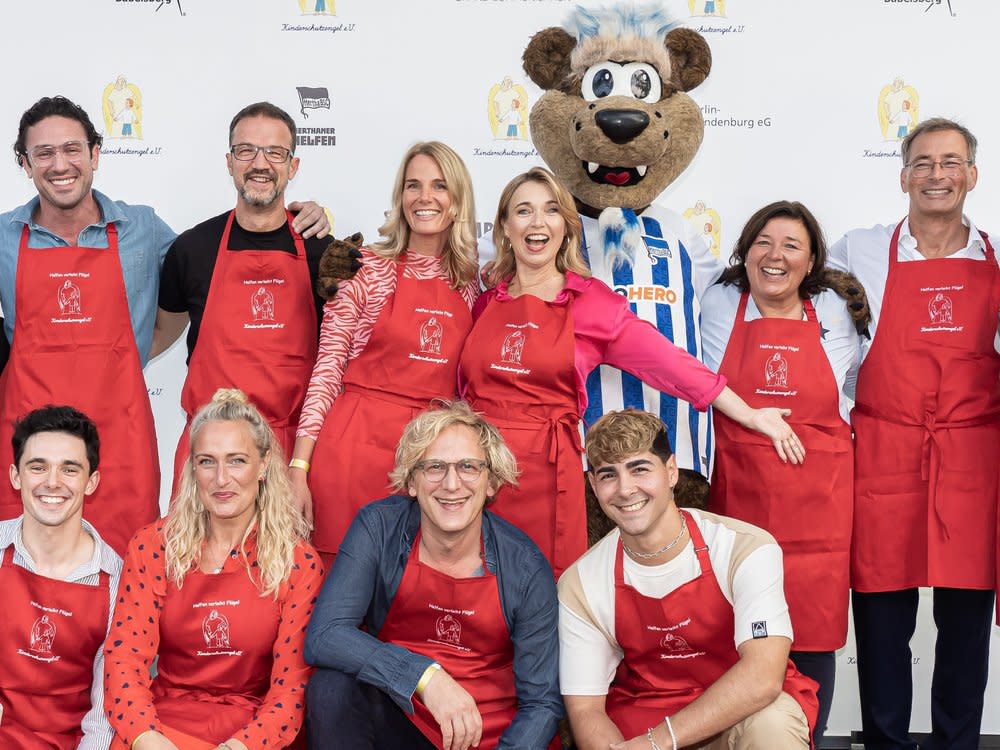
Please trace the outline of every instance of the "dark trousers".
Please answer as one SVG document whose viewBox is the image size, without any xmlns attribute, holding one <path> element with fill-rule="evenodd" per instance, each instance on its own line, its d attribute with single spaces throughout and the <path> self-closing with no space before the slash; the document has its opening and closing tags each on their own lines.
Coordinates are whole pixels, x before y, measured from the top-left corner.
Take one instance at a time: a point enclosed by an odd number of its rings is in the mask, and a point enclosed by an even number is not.
<svg viewBox="0 0 1000 750">
<path fill-rule="evenodd" d="M 824 735 L 832 703 L 835 684 L 836 666 L 836 652 L 817 652 L 791 651 L 790 657 L 799 672 L 814 680 L 819 684 L 818 695 L 819 705 L 817 721 L 813 733 L 813 741 L 815 748 L 819 748 Z"/>
<path fill-rule="evenodd" d="M 337 670 L 317 669 L 308 684 L 306 694 L 306 728 L 310 750 L 435 750 L 434 745 L 420 732 L 403 711 L 386 693 Z"/>
<path fill-rule="evenodd" d="M 992 624 L 994 592 L 982 590 L 935 588 L 933 592 L 933 614 L 937 632 L 931 694 L 932 735 L 921 746 L 922 750 L 977 750 L 988 672 L 989 641 Z M 908 736 L 912 701 L 912 658 L 909 643 L 915 630 L 918 601 L 918 589 L 851 594 L 857 647 L 862 726 L 866 750 L 916 750 L 917 744 Z"/>
</svg>

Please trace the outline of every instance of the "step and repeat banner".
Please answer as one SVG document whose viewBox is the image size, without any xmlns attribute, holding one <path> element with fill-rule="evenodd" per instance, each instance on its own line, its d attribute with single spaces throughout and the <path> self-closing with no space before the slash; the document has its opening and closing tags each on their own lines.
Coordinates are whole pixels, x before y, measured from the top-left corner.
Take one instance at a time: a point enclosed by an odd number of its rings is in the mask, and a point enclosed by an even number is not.
<svg viewBox="0 0 1000 750">
<path fill-rule="evenodd" d="M 0 105 L 0 129 L 12 145 L 21 113 L 42 95 L 64 94 L 84 107 L 105 139 L 94 187 L 115 199 L 150 205 L 178 232 L 234 206 L 234 190 L 225 165 L 229 119 L 247 103 L 267 99 L 290 112 L 298 125 L 299 172 L 288 191 L 289 200 L 312 199 L 329 208 L 338 237 L 360 231 L 373 240 L 389 203 L 391 186 L 402 153 L 415 140 L 442 139 L 462 154 L 474 179 L 479 234 L 491 231 L 499 191 L 512 176 L 540 162 L 526 116 L 541 93 L 522 70 L 521 55 L 532 34 L 563 22 L 574 4 L 559 0 L 10 0 L 0 12 L 9 33 L 0 55 L 6 74 Z M 702 33 L 713 50 L 710 77 L 691 93 L 705 117 L 705 140 L 694 162 L 657 202 L 685 215 L 725 258 L 748 215 L 767 202 L 784 198 L 803 201 L 820 217 L 830 243 L 850 228 L 898 221 L 908 207 L 899 185 L 899 139 L 914 122 L 937 114 L 961 120 L 980 138 L 979 184 L 969 197 L 966 209 L 982 229 L 1000 229 L 998 171 L 1000 102 L 983 87 L 995 64 L 988 55 L 1000 20 L 1000 4 L 969 0 L 668 0 L 662 4 L 679 23 Z M 182 425 L 179 396 L 185 369 L 183 341 L 145 369 L 160 441 L 165 507 L 174 448 Z M 927 731 L 934 633 L 927 598 L 913 645 L 914 731 Z M 846 734 L 859 728 L 854 649 L 851 642 L 839 655 L 837 692 L 828 734 Z M 9 152 L 0 185 L 2 211 L 32 198 L 34 189 Z M 1000 734 L 1000 715 L 987 711 L 983 733 Z M 986 706 L 1000 704 L 999 677 L 990 683 Z M 113 384 L 92 383 L 80 387 L 113 388 Z"/>
</svg>

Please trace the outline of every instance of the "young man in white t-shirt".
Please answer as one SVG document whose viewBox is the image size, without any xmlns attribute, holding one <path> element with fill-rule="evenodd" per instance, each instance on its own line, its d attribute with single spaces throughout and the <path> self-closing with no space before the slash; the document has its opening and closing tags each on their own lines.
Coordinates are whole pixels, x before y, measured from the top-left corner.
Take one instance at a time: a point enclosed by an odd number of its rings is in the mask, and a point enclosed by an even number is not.
<svg viewBox="0 0 1000 750">
<path fill-rule="evenodd" d="M 560 684 L 575 739 L 580 750 L 673 750 L 698 744 L 699 748 L 750 748 L 761 742 L 769 748 L 808 748 L 816 710 L 815 683 L 798 673 L 788 659 L 792 631 L 783 591 L 781 550 L 770 535 L 757 527 L 711 513 L 678 510 L 672 495 L 678 472 L 663 422 L 647 412 L 629 410 L 605 414 L 587 435 L 588 478 L 602 508 L 617 527 L 568 569 L 559 582 L 560 616 Z"/>
</svg>

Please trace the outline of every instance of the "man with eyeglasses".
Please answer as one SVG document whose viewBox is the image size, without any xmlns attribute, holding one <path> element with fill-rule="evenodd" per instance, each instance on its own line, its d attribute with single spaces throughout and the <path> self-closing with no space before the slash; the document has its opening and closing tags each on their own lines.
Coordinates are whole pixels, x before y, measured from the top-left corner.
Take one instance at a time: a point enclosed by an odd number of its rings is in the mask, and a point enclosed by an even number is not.
<svg viewBox="0 0 1000 750">
<path fill-rule="evenodd" d="M 28 203 L 0 216 L 0 303 L 6 315 L 5 333 L 13 348 L 0 383 L 0 445 L 9 444 L 13 417 L 48 403 L 67 403 L 90 415 L 102 434 L 102 483 L 87 506 L 86 515 L 117 553 L 122 554 L 135 530 L 159 516 L 159 463 L 154 425 L 142 369 L 152 344 L 161 263 L 175 235 L 151 207 L 113 201 L 92 187 L 102 140 L 84 109 L 63 96 L 41 98 L 22 115 L 14 148 L 16 159 L 39 193 Z M 325 232 L 328 225 L 323 210 L 311 203 L 297 219 Z M 14 493 L 0 493 L 0 520 L 20 514 L 20 501 Z"/>
<path fill-rule="evenodd" d="M 326 242 L 297 233 L 285 204 L 285 189 L 300 167 L 295 154 L 296 124 L 285 111 L 266 101 L 243 107 L 230 122 L 227 166 L 237 192 L 236 208 L 203 222 L 181 234 L 167 252 L 162 271 L 153 355 L 170 345 L 188 324 L 188 372 L 180 400 L 189 420 L 219 387 L 239 387 L 265 416 L 289 456 L 302 403 L 315 360 L 323 299 L 316 294 L 316 278 Z M 189 447 L 186 428 L 176 451 L 175 479 Z"/>
<path fill-rule="evenodd" d="M 853 605 L 864 738 L 866 748 L 917 748 L 909 734 L 912 688 L 910 640 L 915 628 L 919 587 L 933 587 L 933 610 L 937 634 L 931 701 L 932 736 L 920 745 L 923 750 L 961 750 L 977 748 L 988 672 L 988 650 L 994 601 L 998 472 L 1000 461 L 1000 364 L 997 331 L 1000 302 L 1000 271 L 992 240 L 962 214 L 966 195 L 977 184 L 976 139 L 966 127 L 940 117 L 919 123 L 902 142 L 901 188 L 909 197 L 909 214 L 897 224 L 851 231 L 829 250 L 830 265 L 855 273 L 867 291 L 872 314 L 871 343 L 863 353 L 852 420 L 855 432 L 855 515 L 852 560 Z"/>
<path fill-rule="evenodd" d="M 561 746 L 555 730 L 563 713 L 558 684 L 557 600 L 552 571 L 538 547 L 520 530 L 485 509 L 503 483 L 516 481 L 517 463 L 497 429 L 461 401 L 420 414 L 403 430 L 390 480 L 401 494 L 364 506 L 351 524 L 309 622 L 304 655 L 317 668 L 306 692 L 309 749 L 428 750 L 481 748 L 555 750 Z"/>
</svg>

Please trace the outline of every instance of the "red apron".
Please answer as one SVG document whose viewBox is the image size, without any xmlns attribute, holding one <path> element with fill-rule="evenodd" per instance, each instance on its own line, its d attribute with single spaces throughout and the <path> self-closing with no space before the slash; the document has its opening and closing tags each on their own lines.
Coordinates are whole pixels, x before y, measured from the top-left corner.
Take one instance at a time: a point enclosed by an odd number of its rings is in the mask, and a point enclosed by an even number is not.
<svg viewBox="0 0 1000 750">
<path fill-rule="evenodd" d="M 501 605 L 496 577 L 483 565 L 483 577 L 454 578 L 419 561 L 420 532 L 418 531 L 400 584 L 378 636 L 384 642 L 389 642 L 434 660 L 474 698 L 483 721 L 480 750 L 493 749 L 517 713 L 517 700 L 513 668 L 513 647 Z M 439 725 L 418 697 L 413 698 L 415 712 L 410 717 L 417 728 L 439 749 L 443 743 Z M 548 747 L 555 750 L 561 746 L 555 737 Z"/>
<path fill-rule="evenodd" d="M 508 446 L 515 456 L 520 473 L 517 486 L 503 486 L 490 509 L 528 534 L 551 564 L 557 577 L 587 550 L 586 513 L 579 427 L 578 396 L 574 368 L 575 345 L 573 319 L 568 302 L 548 303 L 528 293 L 518 297 L 491 301 L 474 325 L 462 355 L 461 368 L 469 402 L 500 430 Z"/>
<path fill-rule="evenodd" d="M 0 746 L 8 750 L 74 750 L 82 737 L 81 720 L 91 708 L 90 692 L 93 679 L 94 660 L 105 639 L 110 606 L 109 575 L 102 570 L 98 587 L 53 579 L 32 573 L 14 564 L 12 545 L 3 552 L 0 564 L 0 589 L 4 597 L 4 616 L 0 618 L 0 702 L 4 710 L 0 724 Z"/>
<path fill-rule="evenodd" d="M 292 215 L 288 213 L 288 226 L 295 244 L 296 254 L 272 250 L 229 250 L 229 240 L 235 212 L 230 212 L 220 243 L 198 338 L 180 399 L 188 420 L 176 450 L 174 468 L 174 490 L 189 449 L 189 427 L 194 414 L 211 399 L 217 388 L 237 387 L 243 390 L 268 421 L 288 457 L 291 453 L 300 412 L 317 352 L 316 315 L 304 242 L 299 234 L 292 229 Z"/>
<path fill-rule="evenodd" d="M 898 263 L 899 224 L 891 239 L 885 295 L 874 341 L 859 371 L 853 422 L 856 437 L 854 542 L 852 552 L 852 585 L 861 592 L 889 591 L 924 586 L 993 589 L 995 579 L 998 466 L 1000 462 L 1000 360 L 994 346 L 1000 297 L 1000 273 L 992 247 L 985 236 L 987 261 L 947 258 Z"/>
<path fill-rule="evenodd" d="M 749 293 L 742 294 L 734 325 L 719 371 L 753 408 L 772 407 L 792 409 L 787 419 L 806 448 L 805 464 L 784 464 L 775 457 L 772 441 L 755 432 L 749 431 L 717 410 L 712 411 L 718 441 L 708 508 L 714 512 L 746 521 L 769 531 L 781 546 L 784 558 L 784 585 L 794 631 L 793 651 L 834 651 L 846 643 L 850 580 L 849 567 L 853 504 L 853 449 L 851 428 L 840 415 L 838 385 L 821 343 L 821 331 L 811 300 L 803 300 L 807 321 L 765 317 L 748 323 L 744 319 Z"/>
<path fill-rule="evenodd" d="M 471 326 L 471 313 L 460 292 L 450 288 L 445 280 L 407 278 L 402 261 L 396 263 L 396 286 L 379 315 L 367 345 L 359 355 L 348 363 L 343 379 L 344 389 L 327 415 L 315 445 L 309 482 L 314 504 L 313 546 L 325 553 L 335 553 L 358 509 L 371 502 L 392 494 L 387 476 L 395 464 L 395 451 L 404 427 L 436 398 L 454 399 L 459 352 Z"/>
<path fill-rule="evenodd" d="M 11 357 L 0 381 L 0 414 L 0 446 L 10 446 L 14 419 L 46 404 L 69 404 L 93 419 L 99 431 L 101 483 L 84 505 L 84 516 L 119 555 L 123 555 L 134 532 L 159 516 L 159 462 L 153 418 L 132 329 L 118 251 L 117 232 L 113 223 L 107 225 L 108 248 L 61 247 L 41 249 L 28 247 L 29 229 L 25 226 L 21 235 L 16 282 L 16 315 Z M 16 518 L 23 510 L 19 493 L 10 488 L 0 495 L 0 519 Z"/>
<path fill-rule="evenodd" d="M 231 737 L 249 722 L 269 689 L 273 659 L 272 654 L 280 617 L 279 603 L 269 596 L 262 596 L 241 564 L 228 571 L 213 575 L 195 570 L 186 575 L 182 589 L 169 584 L 168 599 L 161 613 L 158 674 L 151 687 L 157 714 L 166 734 L 183 750 L 206 750 Z"/>
<path fill-rule="evenodd" d="M 646 597 L 624 582 L 622 545 L 618 541 L 615 565 L 615 634 L 625 654 L 607 694 L 606 713 L 627 739 L 643 734 L 696 699 L 740 659 L 734 644 L 734 610 L 721 591 L 710 561 L 710 555 L 697 522 L 686 511 L 682 511 L 701 567 L 700 575 L 660 599 Z M 798 672 L 789 659 L 782 689 L 794 698 L 806 715 L 811 735 L 816 722 L 818 707 L 816 695 L 817 683 Z"/>
</svg>

